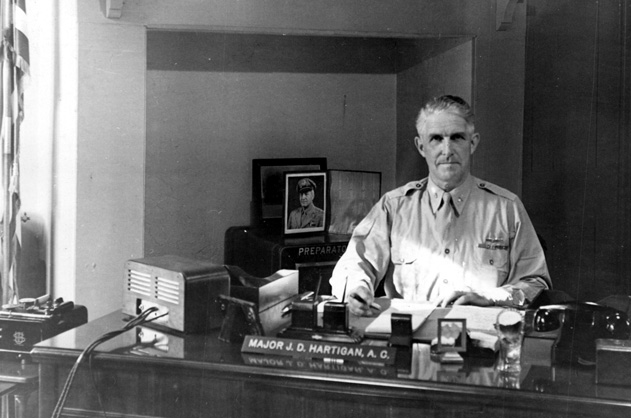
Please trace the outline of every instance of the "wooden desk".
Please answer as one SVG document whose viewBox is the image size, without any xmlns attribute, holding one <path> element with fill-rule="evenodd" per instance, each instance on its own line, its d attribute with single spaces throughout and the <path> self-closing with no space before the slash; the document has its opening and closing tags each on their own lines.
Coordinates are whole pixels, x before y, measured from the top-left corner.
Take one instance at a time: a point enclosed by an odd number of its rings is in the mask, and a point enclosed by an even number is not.
<svg viewBox="0 0 631 418">
<path fill-rule="evenodd" d="M 37 364 L 24 363 L 17 359 L 6 359 L 4 358 L 0 360 L 0 394 L 2 397 L 2 412 L 1 417 L 20 418 L 32 417 L 37 416 L 37 407 L 28 401 L 37 390 L 39 376 Z"/>
<path fill-rule="evenodd" d="M 514 379 L 503 378 L 492 366 L 469 362 L 456 366 L 442 365 L 430 360 L 428 346 L 417 344 L 409 370 L 401 371 L 391 368 L 290 360 L 281 358 L 249 357 L 240 353 L 240 345 L 220 342 L 215 335 L 161 336 L 149 328 L 135 328 L 100 346 L 92 361 L 92 372 L 86 363 L 77 375 L 66 404 L 65 415 L 70 416 L 101 416 L 97 392 L 109 416 L 203 417 L 379 417 L 579 417 L 631 417 L 631 388 L 595 385 L 593 368 L 575 367 L 549 367 L 524 364 L 522 374 Z M 33 359 L 40 364 L 40 417 L 49 418 L 70 369 L 82 349 L 106 332 L 121 328 L 123 324 L 121 312 L 115 312 L 36 345 L 32 352 Z M 157 334 L 161 343 L 143 345 L 141 341 L 152 341 Z"/>
</svg>

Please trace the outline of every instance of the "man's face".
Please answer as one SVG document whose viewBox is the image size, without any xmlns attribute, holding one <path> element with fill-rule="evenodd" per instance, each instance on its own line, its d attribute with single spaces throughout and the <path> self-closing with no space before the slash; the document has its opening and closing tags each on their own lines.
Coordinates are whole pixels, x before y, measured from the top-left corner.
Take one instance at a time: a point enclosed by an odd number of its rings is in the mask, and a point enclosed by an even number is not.
<svg viewBox="0 0 631 418">
<path fill-rule="evenodd" d="M 301 192 L 299 193 L 300 203 L 303 208 L 305 208 L 309 206 L 312 202 L 315 194 L 313 190 L 307 190 L 309 191 Z"/>
<path fill-rule="evenodd" d="M 447 191 L 451 190 L 463 183 L 470 171 L 471 156 L 477 147 L 479 140 L 479 134 L 468 132 L 465 119 L 456 113 L 446 110 L 438 113 L 430 114 L 425 120 L 424 126 L 415 141 L 416 146 L 420 153 L 426 160 L 429 171 L 429 176 L 436 185 Z"/>
</svg>

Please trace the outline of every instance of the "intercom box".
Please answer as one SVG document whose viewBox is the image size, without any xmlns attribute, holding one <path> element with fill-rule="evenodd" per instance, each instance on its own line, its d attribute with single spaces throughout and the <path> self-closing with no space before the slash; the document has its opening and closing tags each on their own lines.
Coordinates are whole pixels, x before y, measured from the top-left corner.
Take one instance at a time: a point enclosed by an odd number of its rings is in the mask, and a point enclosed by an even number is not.
<svg viewBox="0 0 631 418">
<path fill-rule="evenodd" d="M 161 326 L 183 333 L 202 333 L 221 326 L 223 317 L 218 299 L 219 295 L 230 295 L 230 278 L 224 266 L 200 260 L 196 260 L 174 255 L 159 256 L 128 260 L 125 265 L 123 313 L 134 316 L 151 307 L 156 307 L 157 311 L 151 315 L 157 319 L 151 324 Z"/>
<path fill-rule="evenodd" d="M 631 370 L 631 340 L 613 339 L 596 339 L 596 371 L 595 375 L 596 383 L 600 384 L 621 385 L 627 386 L 631 385 L 631 373 L 628 372 Z"/>
</svg>

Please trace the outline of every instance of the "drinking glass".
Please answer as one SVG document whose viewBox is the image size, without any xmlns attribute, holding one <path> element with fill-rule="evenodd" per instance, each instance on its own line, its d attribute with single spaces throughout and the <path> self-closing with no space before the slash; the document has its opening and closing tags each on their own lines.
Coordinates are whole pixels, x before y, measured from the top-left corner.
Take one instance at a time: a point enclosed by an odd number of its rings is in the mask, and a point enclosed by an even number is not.
<svg viewBox="0 0 631 418">
<path fill-rule="evenodd" d="M 499 312 L 496 322 L 496 328 L 499 340 L 499 353 L 498 357 L 497 370 L 504 372 L 516 373 L 521 371 L 521 354 L 524 331 L 524 316 L 522 312 L 511 308 L 505 308 Z"/>
</svg>

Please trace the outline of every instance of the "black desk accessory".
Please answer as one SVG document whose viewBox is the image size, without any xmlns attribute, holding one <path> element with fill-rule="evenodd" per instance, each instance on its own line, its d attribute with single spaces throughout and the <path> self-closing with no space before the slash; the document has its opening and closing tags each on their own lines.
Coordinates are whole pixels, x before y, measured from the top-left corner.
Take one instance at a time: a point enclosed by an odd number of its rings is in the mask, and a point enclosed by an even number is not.
<svg viewBox="0 0 631 418">
<path fill-rule="evenodd" d="M 347 303 L 333 300 L 331 296 L 318 296 L 313 292 L 308 292 L 288 306 L 288 313 L 290 310 L 292 316 L 291 325 L 279 333 L 278 337 L 310 340 L 314 339 L 322 341 L 356 343 L 361 342 L 362 336 L 349 326 L 349 315 Z"/>
<path fill-rule="evenodd" d="M 629 339 L 631 332 L 631 325 L 626 313 L 613 308 L 589 302 L 570 302 L 561 304 L 540 306 L 534 314 L 533 325 L 534 331 L 543 332 L 559 330 L 558 336 L 553 346 L 553 363 L 579 363 L 585 365 L 594 365 L 596 356 L 596 339 Z"/>
<path fill-rule="evenodd" d="M 631 340 L 611 339 L 598 339 L 596 342 L 596 362 L 595 382 L 599 384 L 605 384 L 625 386 L 631 386 L 631 375 L 629 371 L 631 367 Z"/>
<path fill-rule="evenodd" d="M 35 344 L 65 331 L 86 323 L 88 319 L 87 309 L 83 306 L 77 305 L 70 301 L 65 301 L 61 298 L 50 300 L 42 305 L 38 304 L 36 299 L 21 299 L 19 304 L 13 305 L 4 305 L 0 313 L 0 353 L 6 353 L 10 356 L 28 354 Z"/>
<path fill-rule="evenodd" d="M 389 343 L 391 346 L 402 347 L 411 347 L 413 339 L 412 318 L 411 314 L 391 313 L 391 335 L 389 339 Z"/>
<path fill-rule="evenodd" d="M 410 373 L 412 366 L 412 347 L 413 341 L 412 314 L 391 313 L 391 334 L 389 340 L 389 345 L 396 348 L 396 368 L 398 373 Z"/>
</svg>

